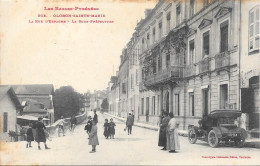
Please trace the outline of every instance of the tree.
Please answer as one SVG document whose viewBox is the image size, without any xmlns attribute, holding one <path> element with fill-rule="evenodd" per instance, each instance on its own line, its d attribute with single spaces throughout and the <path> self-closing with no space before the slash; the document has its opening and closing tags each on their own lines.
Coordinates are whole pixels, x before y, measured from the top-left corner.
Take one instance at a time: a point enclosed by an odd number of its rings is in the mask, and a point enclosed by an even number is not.
<svg viewBox="0 0 260 166">
<path fill-rule="evenodd" d="M 101 106 L 102 110 L 104 110 L 108 111 L 109 104 L 107 100 L 107 98 L 106 98 L 104 99 L 103 100 Z"/>
<path fill-rule="evenodd" d="M 84 96 L 77 92 L 70 86 L 63 86 L 56 90 L 55 90 L 53 99 L 55 112 L 55 120 L 60 119 L 61 116 L 67 117 L 76 116 L 79 112 L 81 107 L 82 108 L 84 104 Z"/>
</svg>

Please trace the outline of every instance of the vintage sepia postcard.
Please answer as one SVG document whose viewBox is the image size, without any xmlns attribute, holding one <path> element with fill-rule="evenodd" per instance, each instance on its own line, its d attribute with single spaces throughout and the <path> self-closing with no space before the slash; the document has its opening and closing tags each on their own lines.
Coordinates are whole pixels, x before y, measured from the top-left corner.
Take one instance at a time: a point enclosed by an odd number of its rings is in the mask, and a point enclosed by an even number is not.
<svg viewBox="0 0 260 166">
<path fill-rule="evenodd" d="M 260 165 L 260 78 L 260 0 L 0 0 L 0 165 Z"/>
</svg>

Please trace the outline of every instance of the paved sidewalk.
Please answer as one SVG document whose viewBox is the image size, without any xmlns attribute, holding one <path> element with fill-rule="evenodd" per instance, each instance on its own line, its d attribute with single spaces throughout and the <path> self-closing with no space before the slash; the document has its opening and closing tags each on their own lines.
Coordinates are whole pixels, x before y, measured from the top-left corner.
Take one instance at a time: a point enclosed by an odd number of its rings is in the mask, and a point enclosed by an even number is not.
<svg viewBox="0 0 260 166">
<path fill-rule="evenodd" d="M 243 146 L 247 147 L 256 148 L 260 149 L 260 139 L 258 138 L 249 138 L 251 139 L 246 139 L 245 145 Z M 148 125 L 150 124 L 138 123 L 134 123 L 134 126 L 136 126 L 144 128 L 158 131 L 159 129 L 159 127 L 158 126 Z M 178 134 L 181 136 L 186 137 L 188 136 L 188 131 L 186 130 L 178 130 Z M 119 117 L 106 113 L 103 114 L 110 116 L 114 118 L 125 122 L 127 120 L 124 118 Z"/>
</svg>

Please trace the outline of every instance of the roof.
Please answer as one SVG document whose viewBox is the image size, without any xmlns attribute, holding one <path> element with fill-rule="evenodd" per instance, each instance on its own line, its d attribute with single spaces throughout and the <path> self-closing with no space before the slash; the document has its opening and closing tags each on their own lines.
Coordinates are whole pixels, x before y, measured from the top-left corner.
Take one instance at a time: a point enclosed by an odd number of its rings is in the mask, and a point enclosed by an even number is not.
<svg viewBox="0 0 260 166">
<path fill-rule="evenodd" d="M 54 91 L 54 86 L 51 84 L 32 84 L 30 85 L 10 85 L 12 86 L 14 90 L 17 95 L 27 94 L 28 96 L 28 94 L 37 95 L 53 95 Z"/>
<path fill-rule="evenodd" d="M 5 95 L 9 95 L 14 104 L 15 104 L 16 108 L 21 109 L 21 105 L 12 87 L 7 85 L 0 85 L 0 100 L 2 100 L 2 99 Z"/>
<path fill-rule="evenodd" d="M 215 110 L 210 113 L 209 116 L 215 118 L 225 117 L 226 118 L 236 118 L 241 116 L 241 111 L 237 110 L 223 109 L 219 109 L 221 110 Z"/>
</svg>

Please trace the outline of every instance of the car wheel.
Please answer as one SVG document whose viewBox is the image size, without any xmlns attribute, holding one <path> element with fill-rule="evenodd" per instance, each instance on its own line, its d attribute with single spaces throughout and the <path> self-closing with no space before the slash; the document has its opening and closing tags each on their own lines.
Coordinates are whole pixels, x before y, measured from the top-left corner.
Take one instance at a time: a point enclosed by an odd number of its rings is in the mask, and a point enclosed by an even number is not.
<svg viewBox="0 0 260 166">
<path fill-rule="evenodd" d="M 210 146 L 214 148 L 218 146 L 219 140 L 219 139 L 216 134 L 214 130 L 211 130 L 208 135 L 208 142 Z"/>
<path fill-rule="evenodd" d="M 188 139 L 191 144 L 195 144 L 197 140 L 197 135 L 194 129 L 190 129 L 188 132 Z"/>
<path fill-rule="evenodd" d="M 243 147 L 245 143 L 245 138 L 242 136 L 240 139 L 240 140 L 235 141 L 235 144 L 239 147 Z"/>
</svg>

